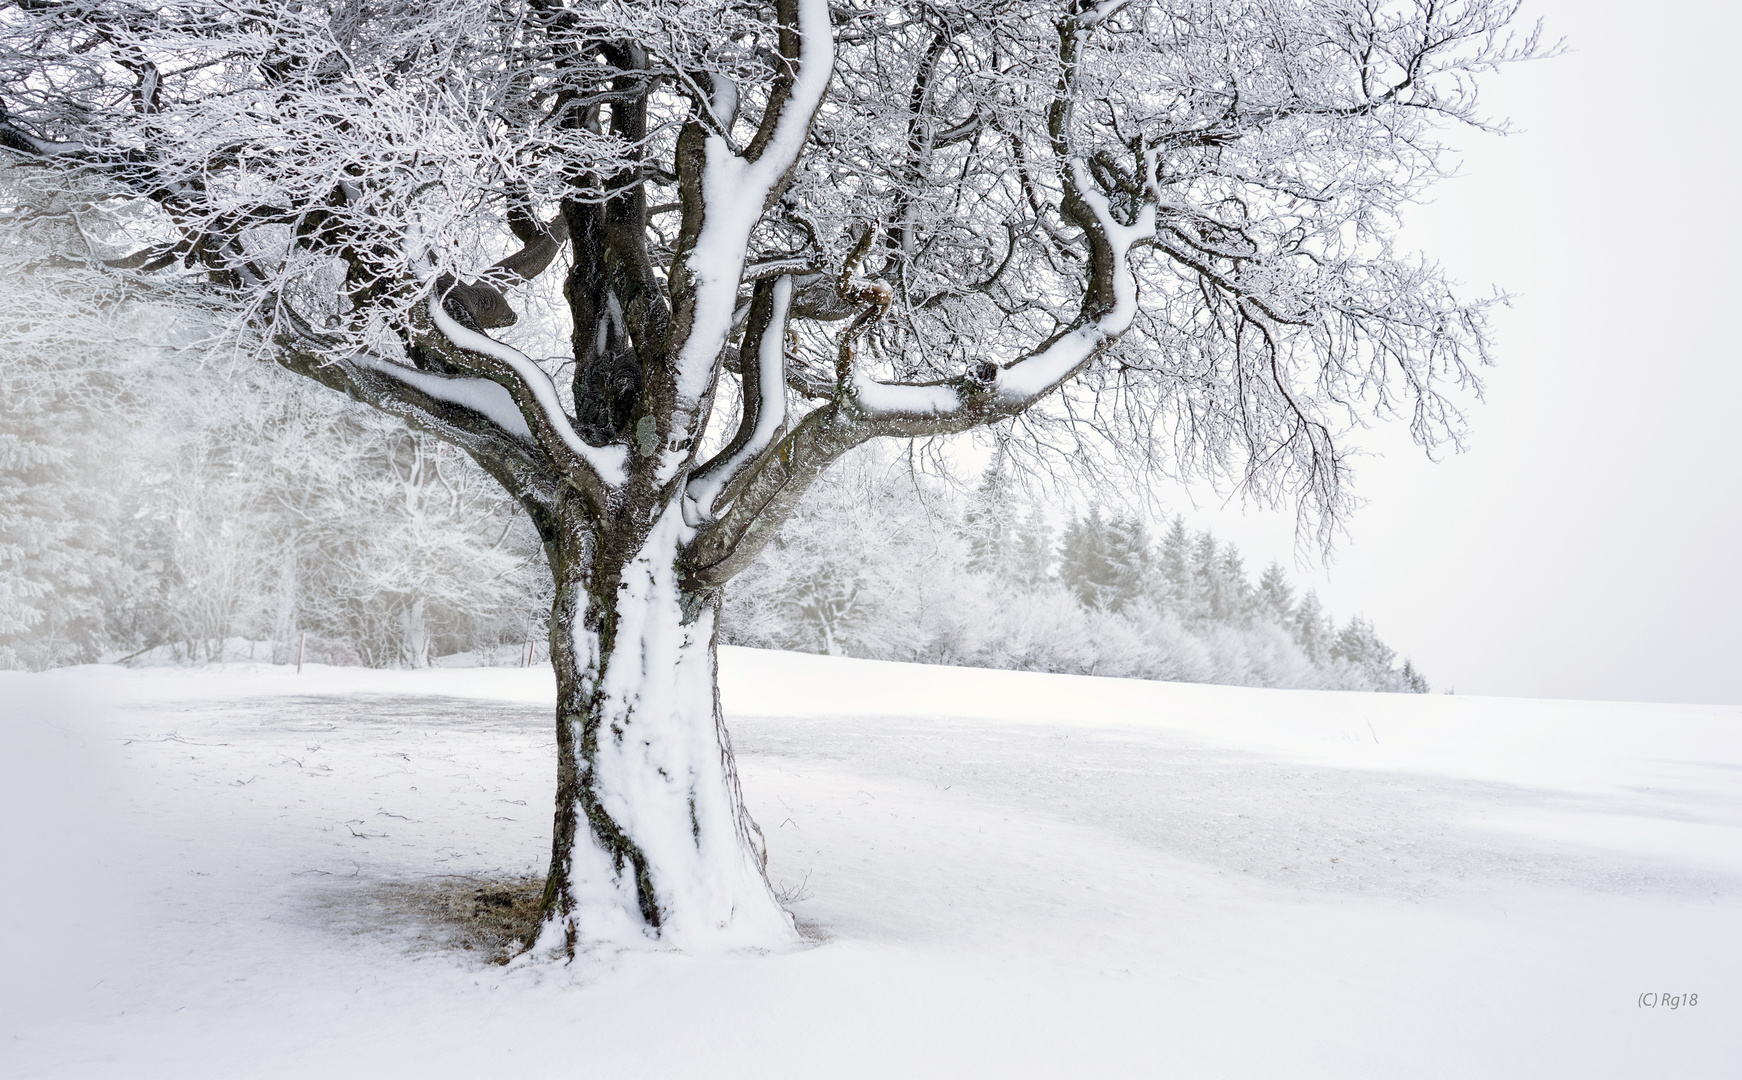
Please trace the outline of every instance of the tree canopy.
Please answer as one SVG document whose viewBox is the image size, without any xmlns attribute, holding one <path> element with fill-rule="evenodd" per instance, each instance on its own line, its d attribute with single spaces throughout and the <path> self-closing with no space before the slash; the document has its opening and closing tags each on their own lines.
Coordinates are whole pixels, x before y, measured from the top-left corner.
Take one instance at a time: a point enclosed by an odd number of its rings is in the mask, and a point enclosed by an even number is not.
<svg viewBox="0 0 1742 1080">
<path fill-rule="evenodd" d="M 604 500 L 645 444 L 681 448 L 649 474 L 663 485 L 687 470 L 693 521 L 716 517 L 808 411 L 829 411 L 853 430 L 816 444 L 948 431 L 1022 414 L 1019 446 L 1070 456 L 1105 449 L 1181 472 L 1227 476 L 1333 516 L 1347 501 L 1338 431 L 1362 411 L 1403 412 L 1423 444 L 1457 438 L 1461 418 L 1447 395 L 1487 353 L 1486 298 L 1460 298 L 1432 264 L 1395 248 L 1396 213 L 1449 167 L 1443 123 L 1481 124 L 1473 77 L 1536 50 L 1536 37 L 1507 32 L 1517 4 L 1484 0 L 1371 3 L 1228 0 L 910 4 L 879 2 L 569 4 L 530 2 L 252 4 L 187 0 L 149 5 L 31 0 L 0 15 L 1 140 L 19 161 L 74 169 L 97 180 L 60 204 L 80 221 L 84 258 L 190 285 L 304 372 L 509 460 L 531 457 Z M 541 366 L 478 335 L 514 324 L 518 308 L 569 310 L 520 340 L 555 352 L 551 326 L 568 321 L 569 355 Z M 724 369 L 736 373 L 743 423 L 716 423 L 712 458 L 698 456 Z"/>
</svg>

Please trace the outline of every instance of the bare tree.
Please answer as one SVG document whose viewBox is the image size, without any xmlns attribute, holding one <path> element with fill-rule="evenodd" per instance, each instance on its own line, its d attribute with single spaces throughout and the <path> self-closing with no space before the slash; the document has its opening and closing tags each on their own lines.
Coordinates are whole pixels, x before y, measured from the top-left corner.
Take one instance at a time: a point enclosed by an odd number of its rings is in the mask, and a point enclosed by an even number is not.
<svg viewBox="0 0 1742 1080">
<path fill-rule="evenodd" d="M 779 944 L 795 932 L 764 881 L 762 838 L 743 807 L 714 688 L 720 589 L 755 557 L 823 468 L 868 439 L 937 437 L 1010 421 L 1014 440 L 1077 460 L 1106 449 L 1188 472 L 1224 474 L 1330 519 L 1346 500 L 1335 431 L 1363 414 L 1404 412 L 1424 445 L 1457 437 L 1459 418 L 1441 389 L 1466 382 L 1486 351 L 1485 304 L 1456 298 L 1434 267 L 1393 250 L 1395 213 L 1445 170 L 1444 124 L 1478 124 L 1474 77 L 1537 51 L 1535 35 L 1510 36 L 1510 0 L 980 0 L 943 4 L 864 0 L 719 0 L 577 3 L 560 0 L 158 0 L 17 0 L 0 12 L 0 144 L 79 228 L 70 258 L 153 279 L 160 294 L 208 306 L 284 366 L 462 447 L 511 492 L 538 525 L 556 587 L 550 646 L 559 684 L 557 821 L 539 948 L 569 954 L 585 942 L 658 937 L 681 946 Z M 516 314 L 559 291 L 568 343 L 553 360 L 528 356 L 538 328 Z"/>
</svg>

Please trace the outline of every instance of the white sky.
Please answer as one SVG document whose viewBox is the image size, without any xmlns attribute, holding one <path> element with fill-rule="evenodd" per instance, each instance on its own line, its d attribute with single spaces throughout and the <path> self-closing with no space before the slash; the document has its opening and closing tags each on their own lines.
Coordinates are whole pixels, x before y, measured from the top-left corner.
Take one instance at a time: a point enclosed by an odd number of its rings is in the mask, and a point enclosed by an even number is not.
<svg viewBox="0 0 1742 1080">
<path fill-rule="evenodd" d="M 1410 222 L 1406 238 L 1442 261 L 1475 293 L 1494 282 L 1517 296 L 1497 320 L 1499 365 L 1487 374 L 1487 402 L 1473 408 L 1470 450 L 1436 465 L 1411 448 L 1402 429 L 1364 433 L 1363 446 L 1382 455 L 1359 463 L 1356 490 L 1367 499 L 1329 568 L 1294 564 L 1291 516 L 1221 508 L 1204 493 L 1189 519 L 1239 543 L 1253 572 L 1277 556 L 1341 616 L 1362 611 L 1399 653 L 1411 656 L 1438 688 L 1476 694 L 1742 704 L 1741 468 L 1736 441 L 1742 434 L 1742 356 L 1732 324 L 1742 283 L 1737 202 L 1742 158 L 1733 71 L 1742 15 L 1729 3 L 1626 4 L 1607 0 L 1527 0 L 1525 16 L 1545 18 L 1548 38 L 1566 37 L 1568 54 L 1491 77 L 1483 93 L 1491 115 L 1511 117 L 1520 131 L 1505 139 L 1459 134 L 1465 166 Z"/>
</svg>

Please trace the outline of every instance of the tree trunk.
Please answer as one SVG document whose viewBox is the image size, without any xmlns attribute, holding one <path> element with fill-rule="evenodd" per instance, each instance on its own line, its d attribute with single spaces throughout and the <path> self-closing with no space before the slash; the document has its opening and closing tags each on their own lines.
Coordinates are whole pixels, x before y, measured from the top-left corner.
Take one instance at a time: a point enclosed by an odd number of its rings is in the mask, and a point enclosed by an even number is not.
<svg viewBox="0 0 1742 1080">
<path fill-rule="evenodd" d="M 401 658 L 410 668 L 421 669 L 429 667 L 431 642 L 426 615 L 426 603 L 423 597 L 416 597 L 408 607 L 402 607 L 400 612 L 401 628 Z"/>
<path fill-rule="evenodd" d="M 675 562 L 686 532 L 679 509 L 671 505 L 616 556 L 583 519 L 555 522 L 557 535 L 546 543 L 556 587 L 550 647 L 557 683 L 558 784 L 552 859 L 534 952 L 568 954 L 596 945 L 627 946 L 657 941 L 688 950 L 781 946 L 798 941 L 792 918 L 775 900 L 765 875 L 763 837 L 745 809 L 720 708 L 716 681 L 718 593 L 683 593 Z"/>
</svg>

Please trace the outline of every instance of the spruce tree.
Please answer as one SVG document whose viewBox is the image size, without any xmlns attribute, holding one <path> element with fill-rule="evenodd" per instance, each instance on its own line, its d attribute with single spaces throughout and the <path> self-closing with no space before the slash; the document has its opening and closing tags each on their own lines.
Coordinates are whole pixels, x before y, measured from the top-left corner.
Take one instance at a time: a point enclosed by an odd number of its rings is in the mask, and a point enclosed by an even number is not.
<svg viewBox="0 0 1742 1080">
<path fill-rule="evenodd" d="M 1217 586 L 1215 596 L 1217 606 L 1216 619 L 1228 624 L 1242 624 L 1249 618 L 1255 609 L 1255 598 L 1245 572 L 1242 558 L 1234 543 L 1221 544 L 1213 569 Z"/>
<path fill-rule="evenodd" d="M 1194 609 L 1190 613 L 1192 617 L 1214 621 L 1225 621 L 1231 606 L 1231 599 L 1227 594 L 1220 564 L 1221 546 L 1209 532 L 1205 531 L 1195 537 L 1191 552 L 1192 576 L 1196 592 Z"/>
<path fill-rule="evenodd" d="M 1343 661 L 1364 673 L 1369 679 L 1375 689 L 1386 690 L 1396 689 L 1400 676 L 1390 667 L 1396 653 L 1378 638 L 1371 624 L 1361 616 L 1353 616 L 1338 634 L 1331 648 L 1331 658 Z"/>
<path fill-rule="evenodd" d="M 1101 604 L 1110 610 L 1121 610 L 1147 593 L 1153 573 L 1154 556 L 1147 528 L 1140 519 L 1133 518 L 1118 518 L 1106 524 L 1105 546 L 1109 575 Z"/>
<path fill-rule="evenodd" d="M 1258 584 L 1256 598 L 1257 612 L 1282 627 L 1290 627 L 1295 613 L 1294 589 L 1287 580 L 1285 572 L 1280 563 L 1273 560 L 1265 569 Z"/>
<path fill-rule="evenodd" d="M 1192 538 L 1185 525 L 1183 517 L 1176 515 L 1160 544 L 1156 562 L 1157 577 L 1156 592 L 1163 605 L 1184 619 L 1195 611 L 1198 592 L 1192 570 Z"/>
<path fill-rule="evenodd" d="M 1315 591 L 1309 590 L 1303 597 L 1296 608 L 1290 629 L 1295 640 L 1310 661 L 1317 667 L 1324 667 L 1329 659 L 1333 635 L 1333 625 Z"/>
<path fill-rule="evenodd" d="M 1027 513 L 1015 530 L 1009 560 L 1006 565 L 1006 579 L 1015 586 L 1031 590 L 1052 579 L 1054 557 L 1052 529 L 1043 510 L 1038 506 L 1030 506 Z"/>
<path fill-rule="evenodd" d="M 1413 667 L 1412 661 L 1406 658 L 1400 676 L 1404 689 L 1408 692 L 1420 694 L 1430 693 L 1430 687 L 1426 679 L 1417 671 Z"/>
<path fill-rule="evenodd" d="M 1111 556 L 1108 526 L 1098 507 L 1092 507 L 1087 518 L 1073 518 L 1064 531 L 1059 550 L 1059 579 L 1085 605 L 1094 608 L 1106 606 L 1112 598 L 1115 570 Z"/>
<path fill-rule="evenodd" d="M 1002 455 L 996 455 L 983 474 L 979 485 L 968 501 L 962 517 L 963 531 L 969 541 L 970 569 L 1002 575 L 1013 554 L 1016 508 L 1013 502 L 1013 485 L 1003 469 Z"/>
</svg>

